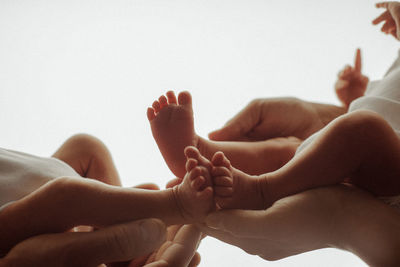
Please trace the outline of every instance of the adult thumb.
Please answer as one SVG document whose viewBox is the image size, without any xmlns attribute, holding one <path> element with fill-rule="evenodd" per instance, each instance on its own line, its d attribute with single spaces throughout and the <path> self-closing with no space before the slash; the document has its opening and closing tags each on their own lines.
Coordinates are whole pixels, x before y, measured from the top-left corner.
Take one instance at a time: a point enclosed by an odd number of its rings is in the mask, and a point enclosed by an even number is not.
<svg viewBox="0 0 400 267">
<path fill-rule="evenodd" d="M 217 141 L 241 141 L 248 140 L 248 134 L 256 125 L 258 121 L 258 116 L 255 116 L 255 114 L 258 114 L 257 109 L 258 109 L 256 101 L 253 101 L 240 112 L 230 120 L 221 128 L 210 133 L 209 133 L 208 137 L 212 140 Z"/>
</svg>

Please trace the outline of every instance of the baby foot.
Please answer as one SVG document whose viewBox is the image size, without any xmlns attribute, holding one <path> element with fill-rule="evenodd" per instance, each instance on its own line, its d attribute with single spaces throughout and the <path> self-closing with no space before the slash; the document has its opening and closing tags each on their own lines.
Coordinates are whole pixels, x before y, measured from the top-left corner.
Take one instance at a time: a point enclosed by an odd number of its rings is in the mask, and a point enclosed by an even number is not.
<svg viewBox="0 0 400 267">
<path fill-rule="evenodd" d="M 193 146 L 197 147 L 199 137 L 195 134 L 192 105 L 192 99 L 189 92 L 181 92 L 178 96 L 178 101 L 173 91 L 168 91 L 165 96 L 163 95 L 159 97 L 147 111 L 147 116 L 150 122 L 153 136 L 170 170 L 178 177 L 183 177 L 186 173 L 185 167 L 186 159 L 184 153 L 185 146 Z"/>
<path fill-rule="evenodd" d="M 267 191 L 264 187 L 267 184 L 262 182 L 263 178 L 256 176 L 251 176 L 237 169 L 233 168 L 230 162 L 222 152 L 216 152 L 212 159 L 212 165 L 214 166 L 211 171 L 214 188 L 214 199 L 217 206 L 223 209 L 263 209 L 270 206 L 270 202 L 263 193 Z"/>
<path fill-rule="evenodd" d="M 187 158 L 186 165 L 187 174 L 184 177 L 183 182 L 174 188 L 177 201 L 183 217 L 190 222 L 196 222 L 203 221 L 209 212 L 213 211 L 215 208 L 215 204 L 213 198 L 213 191 L 210 171 L 212 167 L 210 161 L 201 155 L 197 148 L 192 146 L 186 148 L 184 152 Z"/>
</svg>

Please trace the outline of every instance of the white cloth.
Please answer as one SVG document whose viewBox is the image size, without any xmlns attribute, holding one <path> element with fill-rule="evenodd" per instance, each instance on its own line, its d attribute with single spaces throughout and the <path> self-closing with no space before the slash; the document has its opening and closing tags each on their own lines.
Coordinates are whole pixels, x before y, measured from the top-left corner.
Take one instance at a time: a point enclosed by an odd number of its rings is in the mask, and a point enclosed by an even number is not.
<svg viewBox="0 0 400 267">
<path fill-rule="evenodd" d="M 80 177 L 69 165 L 55 158 L 47 158 L 35 156 L 24 153 L 0 148 L 0 211 L 9 203 L 20 199 L 34 191 L 47 182 L 55 178 L 63 176 L 67 176 Z"/>
<path fill-rule="evenodd" d="M 397 134 L 400 138 L 400 50 L 398 51 L 398 57 L 381 80 L 373 81 L 369 82 L 365 95 L 355 100 L 350 104 L 348 112 L 359 110 L 367 110 L 376 112 L 385 119 Z M 381 198 L 387 203 L 395 207 L 400 211 L 400 195 L 398 196 Z M 300 152 L 312 142 L 318 136 L 320 132 L 316 132 L 304 141 L 297 149 L 296 154 Z"/>
</svg>

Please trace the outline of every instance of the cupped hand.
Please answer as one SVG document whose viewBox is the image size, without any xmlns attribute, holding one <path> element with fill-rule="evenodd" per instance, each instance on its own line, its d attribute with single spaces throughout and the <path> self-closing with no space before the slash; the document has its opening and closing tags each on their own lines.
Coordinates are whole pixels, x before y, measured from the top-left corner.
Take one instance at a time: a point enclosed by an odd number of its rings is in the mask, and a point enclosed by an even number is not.
<svg viewBox="0 0 400 267">
<path fill-rule="evenodd" d="M 136 259 L 130 263 L 129 267 L 138 267 L 142 266 L 149 267 L 192 267 L 197 266 L 200 262 L 200 256 L 196 251 L 201 240 L 201 233 L 198 228 L 193 225 L 173 225 L 168 228 L 167 233 L 167 240 L 159 249 L 154 251 L 149 257 Z"/>
<path fill-rule="evenodd" d="M 386 2 L 377 3 L 376 6 L 378 8 L 385 8 L 386 10 L 379 16 L 375 19 L 373 20 L 373 24 L 376 25 L 384 21 L 381 31 L 387 34 L 390 34 L 397 39 L 400 40 L 400 3 L 395 1 L 388 1 Z"/>
<path fill-rule="evenodd" d="M 266 210 L 223 210 L 210 214 L 206 221 L 207 226 L 199 226 L 203 232 L 220 240 L 241 248 L 251 254 L 258 255 L 267 260 L 275 260 L 320 248 L 333 247 L 347 250 L 357 255 L 368 264 L 375 266 L 399 266 L 400 262 L 398 255 L 398 250 L 400 243 L 400 214 L 395 210 L 374 197 L 368 193 L 349 185 L 342 184 L 334 186 L 309 190 L 280 200 Z"/>
<path fill-rule="evenodd" d="M 241 111 L 224 125 L 221 129 L 214 131 L 209 134 L 210 139 L 216 141 L 258 141 L 278 137 L 286 137 L 293 136 L 300 139 L 304 139 L 325 126 L 331 120 L 344 112 L 341 108 L 330 105 L 319 104 L 308 102 L 295 98 L 269 98 L 265 99 L 256 99 L 251 102 Z"/>
<path fill-rule="evenodd" d="M 369 81 L 368 77 L 363 75 L 361 71 L 362 67 L 361 53 L 360 48 L 356 50 L 355 62 L 354 67 L 347 65 L 338 75 L 338 79 L 335 85 L 335 90 L 337 95 L 339 99 L 347 109 L 351 102 L 359 97 L 363 96 L 366 90 Z"/>
</svg>

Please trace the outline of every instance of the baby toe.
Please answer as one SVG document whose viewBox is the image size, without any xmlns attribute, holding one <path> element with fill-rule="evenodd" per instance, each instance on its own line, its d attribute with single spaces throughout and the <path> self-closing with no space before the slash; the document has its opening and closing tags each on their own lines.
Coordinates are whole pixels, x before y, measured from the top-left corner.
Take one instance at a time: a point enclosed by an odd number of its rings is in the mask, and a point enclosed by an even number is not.
<svg viewBox="0 0 400 267">
<path fill-rule="evenodd" d="M 158 100 L 160 104 L 161 109 L 168 105 L 167 98 L 163 95 L 161 96 L 160 96 Z"/>
<path fill-rule="evenodd" d="M 177 102 L 177 99 L 174 92 L 173 91 L 169 91 L 166 93 L 167 99 L 169 104 L 175 104 L 176 106 Z"/>
</svg>

